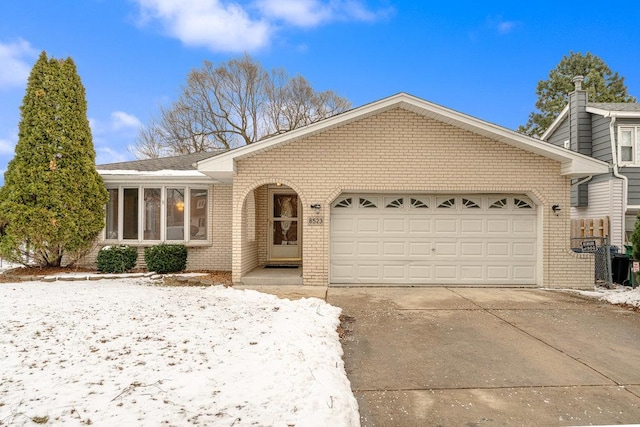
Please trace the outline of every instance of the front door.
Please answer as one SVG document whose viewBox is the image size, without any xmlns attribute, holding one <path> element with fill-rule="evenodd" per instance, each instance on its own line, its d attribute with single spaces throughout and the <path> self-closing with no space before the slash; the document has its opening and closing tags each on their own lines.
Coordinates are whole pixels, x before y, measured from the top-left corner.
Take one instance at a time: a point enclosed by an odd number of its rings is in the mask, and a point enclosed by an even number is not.
<svg viewBox="0 0 640 427">
<path fill-rule="evenodd" d="M 291 189 L 280 189 L 270 189 L 269 196 L 269 262 L 278 261 L 301 261 L 301 226 L 298 215 L 301 211 L 298 195 Z"/>
</svg>

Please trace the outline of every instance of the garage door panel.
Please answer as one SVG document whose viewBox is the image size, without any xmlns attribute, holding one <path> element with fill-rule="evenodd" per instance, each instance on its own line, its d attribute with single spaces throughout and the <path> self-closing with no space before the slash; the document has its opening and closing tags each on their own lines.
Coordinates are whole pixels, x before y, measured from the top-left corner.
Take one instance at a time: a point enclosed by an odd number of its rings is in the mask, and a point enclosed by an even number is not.
<svg viewBox="0 0 640 427">
<path fill-rule="evenodd" d="M 358 241 L 357 244 L 357 249 L 356 256 L 363 256 L 363 257 L 380 255 L 380 250 L 381 242 L 377 241 Z"/>
<path fill-rule="evenodd" d="M 355 242 L 351 241 L 338 241 L 333 243 L 332 248 L 334 256 L 337 257 L 351 256 L 355 256 Z"/>
<path fill-rule="evenodd" d="M 457 233 L 458 220 L 454 219 L 435 219 L 435 234 L 450 233 Z"/>
<path fill-rule="evenodd" d="M 418 233 L 431 233 L 431 219 L 424 219 L 408 218 L 409 227 L 409 231 L 413 234 Z"/>
<path fill-rule="evenodd" d="M 406 242 L 402 241 L 397 241 L 393 242 L 383 242 L 383 256 L 388 257 L 397 257 L 395 256 L 406 257 L 407 255 L 407 246 Z"/>
<path fill-rule="evenodd" d="M 457 246 L 456 242 L 435 242 L 434 246 L 435 250 L 434 255 L 438 257 L 447 256 L 457 256 Z"/>
<path fill-rule="evenodd" d="M 380 233 L 380 220 L 377 218 L 356 218 L 356 226 L 355 231 L 358 233 Z"/>
<path fill-rule="evenodd" d="M 498 218 L 494 219 L 487 219 L 487 234 L 498 233 L 509 233 L 509 226 L 510 222 L 508 218 Z"/>
<path fill-rule="evenodd" d="M 406 220 L 403 218 L 388 218 L 390 219 L 383 218 L 383 229 L 384 233 L 405 233 L 406 225 Z"/>
<path fill-rule="evenodd" d="M 484 276 L 484 267 L 481 265 L 464 265 L 460 267 L 461 273 L 461 280 L 466 281 L 471 280 L 473 281 L 482 280 Z"/>
<path fill-rule="evenodd" d="M 378 282 L 381 278 L 380 271 L 382 266 L 378 264 L 357 264 L 356 269 L 356 274 L 360 281 L 372 281 L 372 283 Z"/>
<path fill-rule="evenodd" d="M 519 243 L 513 243 L 513 257 L 534 257 L 536 253 L 536 249 L 535 245 L 531 242 L 523 242 Z"/>
<path fill-rule="evenodd" d="M 429 265 L 422 265 L 410 264 L 408 268 L 409 283 L 422 283 L 432 280 L 432 267 Z"/>
<path fill-rule="evenodd" d="M 513 276 L 515 280 L 529 280 L 535 278 L 535 270 L 534 266 L 526 265 L 514 265 L 513 268 Z"/>
<path fill-rule="evenodd" d="M 372 284 L 381 283 L 404 284 L 507 284 L 536 285 L 537 269 L 537 210 L 516 206 L 514 199 L 523 197 L 495 195 L 471 197 L 476 207 L 463 203 L 463 196 L 419 196 L 424 203 L 414 205 L 409 201 L 419 197 L 396 195 L 348 195 L 356 200 L 363 199 L 380 201 L 389 199 L 392 203 L 381 204 L 375 208 L 358 205 L 343 209 L 332 208 L 330 236 L 331 265 L 331 283 L 345 283 Z M 437 208 L 436 197 L 451 202 L 448 208 Z"/>
<path fill-rule="evenodd" d="M 487 248 L 486 253 L 487 257 L 504 257 L 509 255 L 510 242 L 505 241 L 503 242 L 487 242 L 486 246 Z"/>
<path fill-rule="evenodd" d="M 513 221 L 513 234 L 527 234 L 532 235 L 535 231 L 535 220 L 526 218 L 515 218 Z"/>
<path fill-rule="evenodd" d="M 462 233 L 479 234 L 483 233 L 484 225 L 485 221 L 482 219 L 460 219 L 460 228 Z"/>
<path fill-rule="evenodd" d="M 481 242 L 462 242 L 461 245 L 461 251 L 460 255 L 463 257 L 481 257 L 485 255 L 484 250 L 485 245 Z"/>
<path fill-rule="evenodd" d="M 455 279 L 457 275 L 457 265 L 435 265 L 435 280 L 442 280 Z"/>
<path fill-rule="evenodd" d="M 332 218 L 331 225 L 333 231 L 342 233 L 343 232 L 355 232 L 355 219 L 346 217 L 335 217 L 337 218 Z"/>
<path fill-rule="evenodd" d="M 401 282 L 406 276 L 406 265 L 383 265 L 382 271 L 383 275 L 382 279 L 386 281 Z"/>
<path fill-rule="evenodd" d="M 409 252 L 409 256 L 413 258 L 417 257 L 421 258 L 431 256 L 432 251 L 431 250 L 431 242 L 412 242 L 408 242 Z"/>
<path fill-rule="evenodd" d="M 509 273 L 510 269 L 508 265 L 488 265 L 487 268 L 487 279 L 490 280 L 497 281 L 508 280 L 510 275 Z"/>
</svg>

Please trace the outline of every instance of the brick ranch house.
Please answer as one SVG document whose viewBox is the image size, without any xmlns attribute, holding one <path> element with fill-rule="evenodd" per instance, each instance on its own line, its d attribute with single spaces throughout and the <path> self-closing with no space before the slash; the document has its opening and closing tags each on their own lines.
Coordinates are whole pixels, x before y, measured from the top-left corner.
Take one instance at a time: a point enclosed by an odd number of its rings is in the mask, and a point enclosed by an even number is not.
<svg viewBox="0 0 640 427">
<path fill-rule="evenodd" d="M 593 256 L 570 251 L 570 180 L 609 172 L 607 163 L 549 144 L 412 96 L 401 93 L 266 140 L 221 153 L 204 153 L 97 166 L 110 194 L 105 230 L 97 245 L 126 244 L 142 248 L 163 242 L 187 244 L 189 270 L 232 270 L 234 284 L 265 266 L 297 265 L 303 285 L 516 285 L 582 289 L 593 285 Z M 84 262 L 95 265 L 95 251 Z"/>
</svg>

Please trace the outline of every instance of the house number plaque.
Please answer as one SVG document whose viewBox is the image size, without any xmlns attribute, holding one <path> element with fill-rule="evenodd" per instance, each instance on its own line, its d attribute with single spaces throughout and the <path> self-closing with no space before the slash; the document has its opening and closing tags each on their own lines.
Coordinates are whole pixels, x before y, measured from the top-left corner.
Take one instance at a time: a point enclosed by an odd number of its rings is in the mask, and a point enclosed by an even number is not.
<svg viewBox="0 0 640 427">
<path fill-rule="evenodd" d="M 308 217 L 308 225 L 323 225 L 323 217 L 319 216 Z"/>
</svg>

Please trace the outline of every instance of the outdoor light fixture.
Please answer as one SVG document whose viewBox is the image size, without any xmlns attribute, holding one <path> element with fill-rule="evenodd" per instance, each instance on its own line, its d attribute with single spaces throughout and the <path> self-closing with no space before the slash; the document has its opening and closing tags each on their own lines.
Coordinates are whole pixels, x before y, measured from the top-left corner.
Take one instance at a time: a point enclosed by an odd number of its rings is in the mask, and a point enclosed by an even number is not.
<svg viewBox="0 0 640 427">
<path fill-rule="evenodd" d="M 310 207 L 316 214 L 319 214 L 321 209 L 321 205 L 317 203 L 315 204 L 311 204 Z"/>
<path fill-rule="evenodd" d="M 552 207 L 552 209 L 553 213 L 557 216 L 559 216 L 559 213 L 561 210 L 560 206 L 556 204 L 555 203 Z"/>
</svg>

